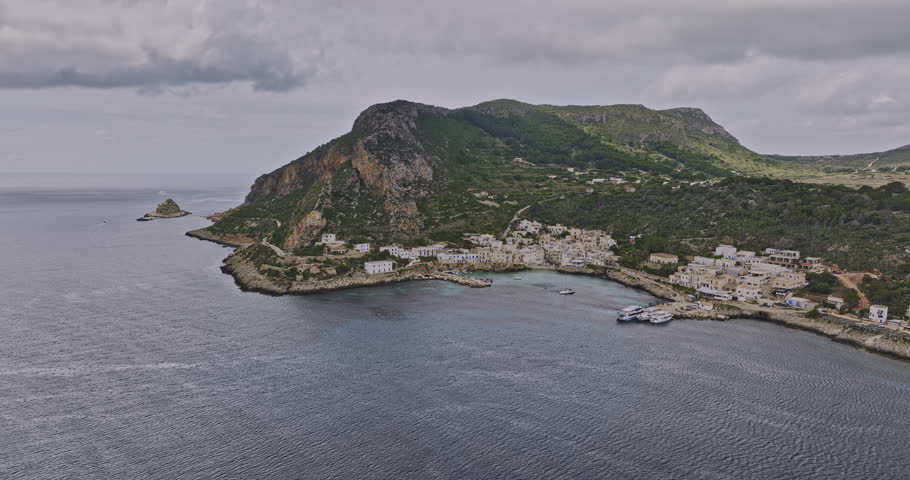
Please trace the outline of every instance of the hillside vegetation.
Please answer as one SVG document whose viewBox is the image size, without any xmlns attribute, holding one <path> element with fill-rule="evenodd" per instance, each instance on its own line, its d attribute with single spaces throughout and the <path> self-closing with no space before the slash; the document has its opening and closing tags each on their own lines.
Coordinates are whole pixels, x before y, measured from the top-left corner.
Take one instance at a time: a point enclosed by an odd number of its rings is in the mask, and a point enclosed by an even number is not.
<svg viewBox="0 0 910 480">
<path fill-rule="evenodd" d="M 563 199 L 534 206 L 527 212 L 528 216 L 547 221 L 609 230 L 621 237 L 643 234 L 640 250 L 667 251 L 683 254 L 703 254 L 719 243 L 732 243 L 743 249 L 759 251 L 768 247 L 800 250 L 806 256 L 820 256 L 845 268 L 862 271 L 876 268 L 886 273 L 895 273 L 909 268 L 907 250 L 910 246 L 910 195 L 904 185 L 895 182 L 877 189 L 865 187 L 856 190 L 840 186 L 809 185 L 787 181 L 766 179 L 730 178 L 710 186 L 688 187 L 675 190 L 667 186 L 646 186 L 633 192 L 619 191 L 604 195 L 567 196 Z"/>
</svg>

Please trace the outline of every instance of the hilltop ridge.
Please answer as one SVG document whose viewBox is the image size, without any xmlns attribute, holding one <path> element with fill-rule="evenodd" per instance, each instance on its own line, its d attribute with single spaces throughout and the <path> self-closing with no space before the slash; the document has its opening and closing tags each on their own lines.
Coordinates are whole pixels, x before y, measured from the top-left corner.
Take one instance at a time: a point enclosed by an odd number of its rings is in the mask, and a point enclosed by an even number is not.
<svg viewBox="0 0 910 480">
<path fill-rule="evenodd" d="M 700 243 L 714 238 L 720 218 L 726 222 L 725 230 L 756 237 L 759 223 L 784 225 L 776 233 L 783 243 L 803 244 L 800 226 L 786 216 L 797 209 L 782 199 L 772 211 L 754 211 L 752 220 L 734 213 L 746 207 L 737 192 L 748 192 L 753 206 L 783 190 L 796 198 L 816 198 L 821 187 L 825 198 L 845 198 L 849 190 L 789 182 L 812 168 L 783 158 L 769 158 L 751 151 L 701 109 L 689 107 L 655 110 L 639 105 L 585 106 L 534 105 L 503 99 L 452 109 L 401 100 L 369 106 L 354 120 L 351 131 L 256 179 L 242 205 L 216 216 L 216 222 L 197 236 L 237 244 L 264 242 L 293 253 L 311 248 L 322 233 L 332 233 L 348 242 L 423 244 L 431 242 L 462 243 L 464 233 L 501 234 L 512 219 L 528 208 L 542 218 L 564 218 L 624 235 L 648 233 L 674 239 L 682 230 L 667 216 L 673 209 L 657 207 L 630 220 L 603 212 L 620 200 L 627 204 L 646 198 L 672 203 L 685 198 L 712 205 L 713 213 L 684 224 Z M 862 212 L 846 212 L 847 206 L 818 205 L 819 211 L 836 213 L 819 229 L 853 228 L 857 224 L 888 225 L 887 244 L 861 245 L 858 235 L 846 245 L 807 242 L 808 250 L 832 248 L 853 251 L 863 248 L 898 256 L 899 226 L 903 224 L 904 192 L 891 187 L 882 194 L 892 199 L 884 203 L 861 201 Z M 712 185 L 722 180 L 723 202 L 717 203 Z M 897 211 L 890 218 L 872 210 L 881 206 Z M 745 177 L 764 177 L 768 182 L 747 183 Z M 832 243 L 848 236 L 830 235 Z"/>
</svg>

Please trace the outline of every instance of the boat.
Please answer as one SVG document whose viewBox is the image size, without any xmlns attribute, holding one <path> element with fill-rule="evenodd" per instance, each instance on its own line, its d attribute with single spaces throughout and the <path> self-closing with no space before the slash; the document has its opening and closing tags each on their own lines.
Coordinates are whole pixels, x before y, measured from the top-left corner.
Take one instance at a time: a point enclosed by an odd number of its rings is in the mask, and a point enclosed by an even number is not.
<svg viewBox="0 0 910 480">
<path fill-rule="evenodd" d="M 649 315 L 649 322 L 653 324 L 662 324 L 667 322 L 673 319 L 673 314 L 669 312 L 661 310 L 659 310 Z"/>
<path fill-rule="evenodd" d="M 640 315 L 644 312 L 644 308 L 640 306 L 629 306 L 622 309 L 617 316 L 617 321 L 629 321 L 638 320 Z"/>
<path fill-rule="evenodd" d="M 519 276 L 513 276 L 512 278 L 515 280 L 520 280 L 523 278 Z"/>
<path fill-rule="evenodd" d="M 574 290 L 568 289 L 564 289 L 557 292 L 561 295 L 572 295 L 576 293 Z"/>
<path fill-rule="evenodd" d="M 656 314 L 660 310 L 656 307 L 652 306 L 644 309 L 638 316 L 638 320 L 648 322 L 646 321 L 650 321 L 651 317 Z"/>
</svg>

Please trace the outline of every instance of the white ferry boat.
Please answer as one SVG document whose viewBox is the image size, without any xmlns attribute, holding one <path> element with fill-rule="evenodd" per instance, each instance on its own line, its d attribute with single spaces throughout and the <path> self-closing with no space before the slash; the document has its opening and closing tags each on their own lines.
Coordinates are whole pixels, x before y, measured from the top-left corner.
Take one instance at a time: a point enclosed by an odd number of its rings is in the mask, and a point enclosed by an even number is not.
<svg viewBox="0 0 910 480">
<path fill-rule="evenodd" d="M 650 321 L 651 317 L 659 311 L 658 307 L 651 306 L 644 309 L 642 313 L 640 314 L 638 319 L 645 322 Z"/>
<path fill-rule="evenodd" d="M 622 309 L 619 313 L 617 317 L 617 321 L 631 321 L 638 320 L 640 316 L 644 311 L 644 308 L 640 306 L 629 306 Z"/>
<path fill-rule="evenodd" d="M 669 312 L 661 310 L 657 310 L 649 315 L 648 321 L 653 324 L 660 324 L 665 323 L 673 319 L 673 314 Z"/>
</svg>

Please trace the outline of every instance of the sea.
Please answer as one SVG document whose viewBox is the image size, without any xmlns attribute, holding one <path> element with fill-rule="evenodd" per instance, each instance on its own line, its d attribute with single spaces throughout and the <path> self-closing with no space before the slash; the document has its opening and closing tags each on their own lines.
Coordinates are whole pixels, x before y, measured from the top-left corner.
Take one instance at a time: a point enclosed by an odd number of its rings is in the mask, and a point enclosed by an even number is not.
<svg viewBox="0 0 910 480">
<path fill-rule="evenodd" d="M 618 308 L 658 301 L 650 295 L 606 280 L 539 271 L 495 276 L 492 288 L 474 289 L 435 280 L 302 296 L 275 297 L 241 291 L 219 268 L 230 249 L 183 235 L 210 223 L 204 216 L 240 204 L 253 177 L 135 176 L 119 180 L 107 177 L 5 175 L 0 181 L 0 479 L 906 479 L 910 473 L 910 364 L 834 342 L 814 334 L 751 320 L 710 321 L 676 320 L 662 326 L 616 323 Z M 165 198 L 174 198 L 192 216 L 143 223 L 135 220 Z M 578 291 L 570 297 L 557 294 L 564 287 Z"/>
</svg>

